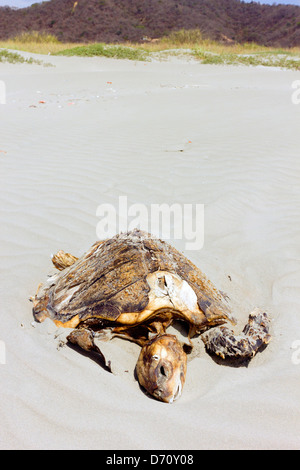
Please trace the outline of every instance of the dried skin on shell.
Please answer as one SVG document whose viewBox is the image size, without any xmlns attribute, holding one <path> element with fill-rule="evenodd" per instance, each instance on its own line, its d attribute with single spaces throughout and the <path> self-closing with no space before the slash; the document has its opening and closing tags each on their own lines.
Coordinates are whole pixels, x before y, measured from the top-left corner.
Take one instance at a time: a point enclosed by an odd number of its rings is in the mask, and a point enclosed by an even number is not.
<svg viewBox="0 0 300 470">
<path fill-rule="evenodd" d="M 69 253 L 67 253 L 62 250 L 61 250 L 55 254 L 52 258 L 52 262 L 55 267 L 59 270 L 62 270 L 72 265 L 76 262 L 78 258 L 74 256 Z"/>
<path fill-rule="evenodd" d="M 49 279 L 47 283 L 39 292 L 34 300 L 33 312 L 37 320 L 42 321 L 48 316 L 59 326 L 75 327 L 81 322 L 91 318 L 98 318 L 104 322 L 115 322 L 133 324 L 138 321 L 144 321 L 156 312 L 155 308 L 170 308 L 170 294 L 167 303 L 161 302 L 148 308 L 153 298 L 149 277 L 151 273 L 160 272 L 170 274 L 171 284 L 175 286 L 177 278 L 184 282 L 191 288 L 195 295 L 196 303 L 194 310 L 190 310 L 187 320 L 191 324 L 195 324 L 199 329 L 223 323 L 231 315 L 220 293 L 199 269 L 183 255 L 168 244 L 158 239 L 153 238 L 146 232 L 136 231 L 118 235 L 108 240 L 95 243 L 89 251 L 72 265 Z M 175 312 L 179 309 L 173 308 Z"/>
</svg>

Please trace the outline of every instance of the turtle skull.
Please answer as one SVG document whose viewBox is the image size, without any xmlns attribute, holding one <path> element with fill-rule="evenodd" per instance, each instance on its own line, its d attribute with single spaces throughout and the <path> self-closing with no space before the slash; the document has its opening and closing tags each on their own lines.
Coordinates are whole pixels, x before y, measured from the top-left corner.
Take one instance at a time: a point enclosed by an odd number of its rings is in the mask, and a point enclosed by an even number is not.
<svg viewBox="0 0 300 470">
<path fill-rule="evenodd" d="M 180 396 L 185 381 L 187 360 L 186 355 L 180 343 L 174 335 L 165 334 L 154 338 L 144 345 L 140 353 L 136 367 L 136 372 L 140 385 L 146 389 L 151 395 L 160 400 L 166 402 L 171 403 Z"/>
</svg>

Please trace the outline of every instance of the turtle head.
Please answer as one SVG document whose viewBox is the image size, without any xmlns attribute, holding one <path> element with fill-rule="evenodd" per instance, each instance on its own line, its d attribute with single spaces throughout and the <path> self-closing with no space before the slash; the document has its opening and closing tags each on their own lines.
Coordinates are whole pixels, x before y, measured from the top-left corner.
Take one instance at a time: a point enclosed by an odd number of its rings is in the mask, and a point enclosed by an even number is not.
<svg viewBox="0 0 300 470">
<path fill-rule="evenodd" d="M 180 396 L 185 381 L 187 357 L 180 343 L 174 335 L 165 334 L 160 336 L 157 336 L 144 345 L 140 353 L 136 367 L 136 372 L 140 385 L 146 389 L 151 395 L 160 400 L 166 402 L 171 403 Z"/>
</svg>

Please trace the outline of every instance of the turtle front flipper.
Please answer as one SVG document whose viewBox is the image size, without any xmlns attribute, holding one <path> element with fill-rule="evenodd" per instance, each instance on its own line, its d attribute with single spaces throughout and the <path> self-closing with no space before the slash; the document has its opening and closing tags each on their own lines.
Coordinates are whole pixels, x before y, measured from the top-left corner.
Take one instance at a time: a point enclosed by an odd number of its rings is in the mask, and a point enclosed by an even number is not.
<svg viewBox="0 0 300 470">
<path fill-rule="evenodd" d="M 237 335 L 230 329 L 225 326 L 216 327 L 204 333 L 201 337 L 208 352 L 218 355 L 223 359 L 227 358 L 240 359 L 251 359 L 262 346 L 267 344 L 271 341 L 271 336 L 269 332 L 270 320 L 266 313 L 256 308 L 249 316 L 248 322 L 241 333 Z"/>
<path fill-rule="evenodd" d="M 56 253 L 56 254 L 52 256 L 52 262 L 55 267 L 59 270 L 61 271 L 66 268 L 71 266 L 79 259 L 69 253 L 67 253 L 62 250 L 61 250 Z"/>
<path fill-rule="evenodd" d="M 88 352 L 95 351 L 100 357 L 101 363 L 107 370 L 111 372 L 110 361 L 106 361 L 105 357 L 99 348 L 94 341 L 95 333 L 91 330 L 87 328 L 81 328 L 73 330 L 67 337 L 67 340 L 71 343 L 78 346 L 84 350 Z"/>
</svg>

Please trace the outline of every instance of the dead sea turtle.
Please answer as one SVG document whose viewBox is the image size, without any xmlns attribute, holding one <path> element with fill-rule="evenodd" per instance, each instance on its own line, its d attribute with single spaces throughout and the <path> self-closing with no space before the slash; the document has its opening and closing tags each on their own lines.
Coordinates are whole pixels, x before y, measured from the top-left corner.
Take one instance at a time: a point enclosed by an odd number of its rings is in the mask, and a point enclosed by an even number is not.
<svg viewBox="0 0 300 470">
<path fill-rule="evenodd" d="M 74 328 L 67 338 L 71 343 L 76 344 L 87 351 L 93 350 L 102 354 L 94 338 L 107 339 L 117 336 L 134 341 L 142 346 L 136 367 L 136 372 L 140 385 L 156 398 L 169 403 L 179 397 L 185 380 L 187 357 L 182 345 L 175 336 L 166 333 L 166 329 L 175 318 L 186 322 L 189 327 L 188 339 L 200 333 L 207 350 L 222 357 L 251 358 L 261 346 L 270 342 L 268 315 L 257 309 L 250 315 L 248 323 L 241 334 L 235 335 L 231 329 L 221 325 L 227 321 L 235 323 L 227 304 L 222 295 L 198 268 L 182 254 L 167 243 L 137 229 L 131 232 L 119 234 L 110 239 L 95 243 L 88 252 L 79 259 L 60 250 L 52 259 L 54 266 L 61 271 L 50 277 L 33 299 L 33 313 L 36 320 L 40 322 L 48 318 L 52 319 L 58 327 Z"/>
</svg>

